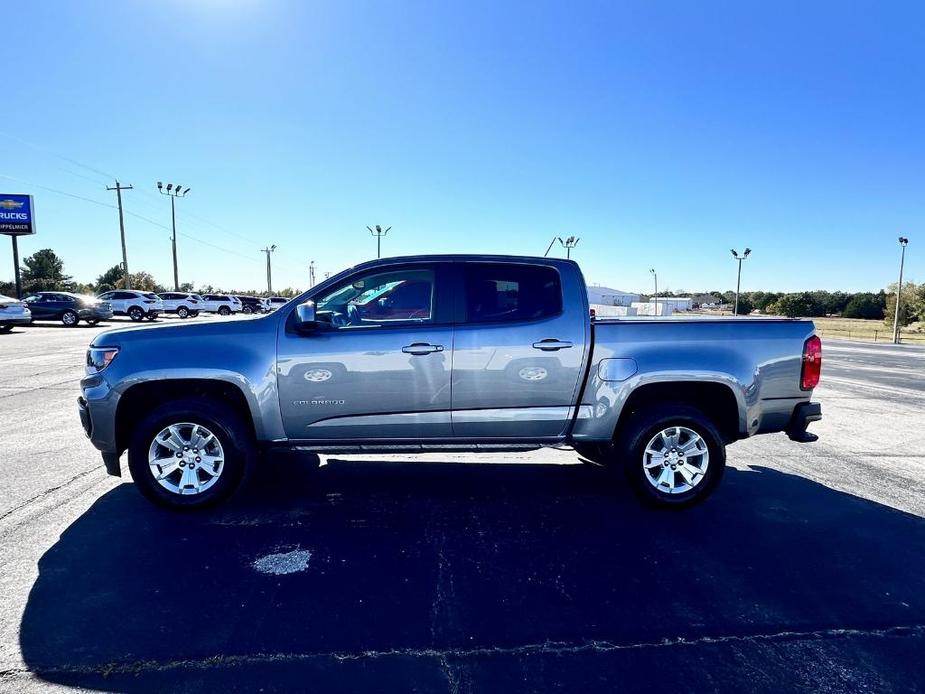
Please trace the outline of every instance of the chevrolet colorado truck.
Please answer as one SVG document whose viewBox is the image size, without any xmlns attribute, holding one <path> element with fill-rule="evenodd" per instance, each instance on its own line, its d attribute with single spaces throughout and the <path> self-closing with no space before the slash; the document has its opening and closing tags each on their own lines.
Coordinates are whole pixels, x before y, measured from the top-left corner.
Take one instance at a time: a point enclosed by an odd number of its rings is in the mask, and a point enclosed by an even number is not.
<svg viewBox="0 0 925 694">
<path fill-rule="evenodd" d="M 821 344 L 811 321 L 779 319 L 594 319 L 590 312 L 585 282 L 576 262 L 559 259 L 494 256 L 419 256 L 371 261 L 339 273 L 265 316 L 234 321 L 137 327 L 100 333 L 90 345 L 78 404 L 82 424 L 110 474 L 121 475 L 120 456 L 127 451 L 128 468 L 139 491 L 154 502 L 174 508 L 208 506 L 229 497 L 260 462 L 259 452 L 277 448 L 297 449 L 316 462 L 318 453 L 524 450 L 547 446 L 571 446 L 588 462 L 622 470 L 642 499 L 663 506 L 687 505 L 707 497 L 722 479 L 726 444 L 760 433 L 785 432 L 797 442 L 816 440 L 806 425 L 821 418 L 821 406 L 810 398 L 820 376 Z"/>
</svg>

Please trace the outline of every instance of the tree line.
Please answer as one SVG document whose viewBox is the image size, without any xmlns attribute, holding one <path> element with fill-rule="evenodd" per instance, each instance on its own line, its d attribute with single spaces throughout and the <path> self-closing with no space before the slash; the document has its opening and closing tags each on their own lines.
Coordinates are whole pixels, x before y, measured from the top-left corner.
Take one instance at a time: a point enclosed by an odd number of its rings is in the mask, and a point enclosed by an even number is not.
<svg viewBox="0 0 925 694">
<path fill-rule="evenodd" d="M 821 290 L 790 293 L 759 291 L 739 293 L 738 314 L 747 315 L 757 311 L 762 314 L 792 317 L 813 317 L 834 316 L 885 321 L 891 326 L 895 310 L 897 285 L 893 284 L 885 290 L 853 293 Z M 24 259 L 21 274 L 24 292 L 51 291 L 68 291 L 84 294 L 94 294 L 125 287 L 121 264 L 115 264 L 92 283 L 84 284 L 75 281 L 65 273 L 63 260 L 51 249 L 43 249 Z M 905 326 L 918 321 L 925 321 L 925 283 L 904 282 L 903 299 L 900 315 L 900 325 Z M 219 293 L 264 296 L 269 293 L 259 290 L 224 289 L 202 284 L 197 290 L 190 281 L 180 285 L 180 292 Z M 149 272 L 130 273 L 131 287 L 137 290 L 156 292 L 171 291 L 158 283 Z M 719 304 L 735 305 L 735 293 L 731 291 L 712 291 L 705 294 Z M 0 294 L 11 295 L 16 291 L 13 282 L 0 282 Z M 295 288 L 287 288 L 275 293 L 280 296 L 292 297 L 302 292 Z M 690 292 L 669 292 L 661 296 L 692 296 Z"/>
<path fill-rule="evenodd" d="M 124 274 L 121 264 L 115 264 L 91 283 L 80 283 L 65 273 L 63 260 L 51 249 L 43 249 L 23 259 L 20 270 L 23 294 L 45 291 L 63 291 L 81 294 L 96 294 L 125 287 Z M 197 290 L 193 283 L 185 282 L 180 285 L 179 291 L 207 294 L 217 293 L 253 296 L 268 296 L 268 292 L 260 290 L 221 289 L 210 285 L 201 285 Z M 141 271 L 129 274 L 131 289 L 158 293 L 174 290 L 158 283 L 149 272 Z M 12 296 L 15 292 L 15 282 L 0 282 L 0 294 Z M 302 290 L 290 287 L 273 293 L 277 296 L 292 297 L 299 294 Z"/>
</svg>

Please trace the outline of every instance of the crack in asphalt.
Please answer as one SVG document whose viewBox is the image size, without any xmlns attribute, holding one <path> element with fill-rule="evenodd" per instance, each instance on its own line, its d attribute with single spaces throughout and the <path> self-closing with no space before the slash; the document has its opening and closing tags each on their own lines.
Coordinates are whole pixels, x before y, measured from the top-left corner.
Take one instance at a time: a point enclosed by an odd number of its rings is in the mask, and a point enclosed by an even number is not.
<svg viewBox="0 0 925 694">
<path fill-rule="evenodd" d="M 37 501 L 56 491 L 68 486 L 74 482 L 94 472 L 101 470 L 101 466 L 97 464 L 90 468 L 73 476 L 64 482 L 58 485 L 45 490 L 14 507 L 0 514 L 0 522 L 16 512 L 25 508 Z"/>
<path fill-rule="evenodd" d="M 284 662 L 305 662 L 314 660 L 355 661 L 400 657 L 436 659 L 441 665 L 449 663 L 449 659 L 463 659 L 480 657 L 549 655 L 560 656 L 640 650 L 699 646 L 736 643 L 774 643 L 804 641 L 831 641 L 862 637 L 885 638 L 905 638 L 925 636 L 925 624 L 894 626 L 877 629 L 835 628 L 805 631 L 784 631 L 743 635 L 704 636 L 695 638 L 669 637 L 659 641 L 626 643 L 598 640 L 575 643 L 553 641 L 509 647 L 483 646 L 464 648 L 407 648 L 383 650 L 290 653 L 259 653 L 248 655 L 226 656 L 218 655 L 199 659 L 116 661 L 95 665 L 73 666 L 34 666 L 30 668 L 7 668 L 0 671 L 0 679 L 15 677 L 31 673 L 42 675 L 75 674 L 97 674 L 105 676 L 116 674 L 137 674 L 187 669 L 200 670 L 216 667 Z M 451 687 L 458 682 L 453 678 L 448 681 Z"/>
</svg>

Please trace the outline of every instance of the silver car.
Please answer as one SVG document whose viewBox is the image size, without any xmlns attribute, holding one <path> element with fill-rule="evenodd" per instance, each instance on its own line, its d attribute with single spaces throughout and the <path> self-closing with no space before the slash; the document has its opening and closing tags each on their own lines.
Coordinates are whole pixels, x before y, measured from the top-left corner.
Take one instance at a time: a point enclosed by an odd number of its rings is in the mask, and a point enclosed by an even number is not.
<svg viewBox="0 0 925 694">
<path fill-rule="evenodd" d="M 0 333 L 6 333 L 11 331 L 14 326 L 19 325 L 29 325 L 32 321 L 32 316 L 31 312 L 24 302 L 4 295 L 0 295 Z"/>
</svg>

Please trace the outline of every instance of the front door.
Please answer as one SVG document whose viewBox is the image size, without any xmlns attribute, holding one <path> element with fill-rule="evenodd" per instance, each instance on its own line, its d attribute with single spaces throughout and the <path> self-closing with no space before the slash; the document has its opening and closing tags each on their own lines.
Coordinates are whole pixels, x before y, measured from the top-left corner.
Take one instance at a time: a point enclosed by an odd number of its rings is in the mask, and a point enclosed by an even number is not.
<svg viewBox="0 0 925 694">
<path fill-rule="evenodd" d="M 310 440 L 317 443 L 385 439 L 447 438 L 452 434 L 450 416 L 450 380 L 454 331 L 451 318 L 443 263 L 387 266 L 359 273 L 313 297 L 319 322 L 316 330 L 301 334 L 293 329 L 294 305 L 286 309 L 288 314 L 278 342 L 278 384 L 283 424 L 290 440 Z"/>
<path fill-rule="evenodd" d="M 563 287 L 563 279 L 554 265 L 546 266 L 505 262 L 474 262 L 463 265 L 465 316 L 457 327 L 454 344 L 452 415 L 454 435 L 458 437 L 495 438 L 555 438 L 564 434 L 573 414 L 583 366 L 588 321 L 582 313 L 586 306 L 563 311 L 563 288 L 572 296 L 582 296 L 585 287 Z"/>
</svg>

